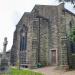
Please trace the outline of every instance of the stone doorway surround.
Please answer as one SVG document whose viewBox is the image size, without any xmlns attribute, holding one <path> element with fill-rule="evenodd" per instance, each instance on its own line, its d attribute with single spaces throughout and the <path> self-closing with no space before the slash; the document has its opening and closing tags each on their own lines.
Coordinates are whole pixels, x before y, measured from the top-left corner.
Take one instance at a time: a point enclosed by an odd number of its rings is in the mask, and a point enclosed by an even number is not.
<svg viewBox="0 0 75 75">
<path fill-rule="evenodd" d="M 49 51 L 49 55 L 50 59 L 49 57 L 50 63 L 50 65 L 55 66 L 59 65 L 58 64 L 58 52 L 56 48 L 52 48 L 54 49 L 50 49 Z M 55 55 L 56 63 L 54 64 L 52 64 L 52 52 L 55 51 L 57 53 L 55 54 L 56 56 Z"/>
</svg>

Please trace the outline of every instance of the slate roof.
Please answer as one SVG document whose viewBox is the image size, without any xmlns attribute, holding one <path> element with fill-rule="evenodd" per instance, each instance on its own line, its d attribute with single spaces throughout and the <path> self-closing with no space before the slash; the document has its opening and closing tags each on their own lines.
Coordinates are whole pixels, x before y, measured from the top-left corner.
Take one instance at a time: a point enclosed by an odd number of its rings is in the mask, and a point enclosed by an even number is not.
<svg viewBox="0 0 75 75">
<path fill-rule="evenodd" d="M 71 11 L 65 8 L 64 7 L 64 11 L 69 13 L 70 14 L 74 15 L 75 17 L 75 13 L 74 13 Z"/>
</svg>

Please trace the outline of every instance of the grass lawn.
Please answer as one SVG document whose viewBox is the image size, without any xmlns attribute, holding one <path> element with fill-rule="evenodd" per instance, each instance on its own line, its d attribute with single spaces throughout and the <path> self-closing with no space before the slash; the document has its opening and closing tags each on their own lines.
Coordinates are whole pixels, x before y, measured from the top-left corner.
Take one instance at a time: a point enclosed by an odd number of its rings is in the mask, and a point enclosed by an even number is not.
<svg viewBox="0 0 75 75">
<path fill-rule="evenodd" d="M 15 68 L 11 69 L 11 70 L 10 74 L 1 74 L 4 75 L 43 75 L 43 74 L 36 72 L 35 72 L 28 70 L 22 70 L 14 69 Z"/>
</svg>

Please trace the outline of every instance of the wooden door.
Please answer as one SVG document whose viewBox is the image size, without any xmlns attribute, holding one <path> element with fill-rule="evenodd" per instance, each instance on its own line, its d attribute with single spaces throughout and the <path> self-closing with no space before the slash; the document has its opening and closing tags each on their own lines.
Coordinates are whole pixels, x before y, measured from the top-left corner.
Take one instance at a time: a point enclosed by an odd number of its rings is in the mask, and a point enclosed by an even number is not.
<svg viewBox="0 0 75 75">
<path fill-rule="evenodd" d="M 56 65 L 56 50 L 51 50 L 51 65 Z"/>
</svg>

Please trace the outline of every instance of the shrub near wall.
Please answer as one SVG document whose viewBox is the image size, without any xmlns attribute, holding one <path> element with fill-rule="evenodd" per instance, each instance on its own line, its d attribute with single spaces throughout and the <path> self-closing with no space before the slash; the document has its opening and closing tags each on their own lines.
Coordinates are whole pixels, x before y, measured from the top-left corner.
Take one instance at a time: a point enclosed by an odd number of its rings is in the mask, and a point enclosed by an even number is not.
<svg viewBox="0 0 75 75">
<path fill-rule="evenodd" d="M 72 69 L 75 69 L 75 53 L 72 53 L 71 60 L 72 60 L 72 64 L 71 65 Z"/>
</svg>

